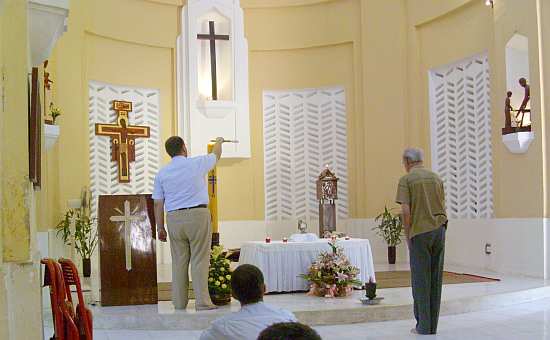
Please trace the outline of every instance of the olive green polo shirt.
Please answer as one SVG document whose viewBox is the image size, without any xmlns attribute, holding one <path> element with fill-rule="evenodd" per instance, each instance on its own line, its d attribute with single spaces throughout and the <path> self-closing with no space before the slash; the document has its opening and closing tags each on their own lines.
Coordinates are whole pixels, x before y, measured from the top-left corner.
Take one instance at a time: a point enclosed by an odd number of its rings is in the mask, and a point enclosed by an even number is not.
<svg viewBox="0 0 550 340">
<path fill-rule="evenodd" d="M 400 204 L 406 204 L 410 206 L 411 212 L 411 225 L 410 238 L 423 233 L 432 231 L 443 225 L 447 220 L 445 205 L 444 184 L 437 174 L 420 166 L 416 166 L 411 169 L 409 173 L 401 178 L 398 185 L 396 202 Z"/>
</svg>

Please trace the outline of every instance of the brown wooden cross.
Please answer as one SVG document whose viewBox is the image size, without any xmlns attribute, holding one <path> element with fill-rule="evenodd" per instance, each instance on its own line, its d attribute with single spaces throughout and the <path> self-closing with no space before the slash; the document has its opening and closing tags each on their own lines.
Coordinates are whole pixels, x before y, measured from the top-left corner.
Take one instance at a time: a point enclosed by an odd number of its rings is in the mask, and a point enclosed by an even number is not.
<svg viewBox="0 0 550 340">
<path fill-rule="evenodd" d="M 211 76 L 212 98 L 213 100 L 217 100 L 217 86 L 216 63 L 216 47 L 215 40 L 229 40 L 229 35 L 216 35 L 214 26 L 215 22 L 213 21 L 209 21 L 209 34 L 198 34 L 197 37 L 200 40 L 210 40 L 210 55 L 211 63 L 210 61 L 211 71 Z"/>
<path fill-rule="evenodd" d="M 128 124 L 128 114 L 132 109 L 132 102 L 114 100 L 112 103 L 112 108 L 117 114 L 117 124 L 107 124 L 95 123 L 95 131 L 96 135 L 111 137 L 111 160 L 118 163 L 118 177 L 120 183 L 130 183 L 130 176 L 129 163 L 135 161 L 135 138 L 150 138 L 150 128 L 146 126 L 133 126 Z"/>
</svg>

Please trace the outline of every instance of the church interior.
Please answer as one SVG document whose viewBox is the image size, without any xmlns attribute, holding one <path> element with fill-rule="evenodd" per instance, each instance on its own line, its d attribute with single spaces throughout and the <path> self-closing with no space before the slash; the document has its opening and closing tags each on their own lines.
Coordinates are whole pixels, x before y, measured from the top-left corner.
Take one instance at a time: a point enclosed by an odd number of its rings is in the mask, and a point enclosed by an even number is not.
<svg viewBox="0 0 550 340">
<path fill-rule="evenodd" d="M 222 157 L 205 177 L 214 246 L 210 262 L 228 273 L 244 262 L 261 268 L 266 282 L 265 302 L 292 311 L 298 321 L 315 329 L 323 339 L 395 339 L 421 337 L 408 332 L 414 323 L 410 276 L 410 256 L 396 195 L 399 180 L 405 174 L 402 151 L 409 147 L 424 149 L 424 165 L 440 177 L 444 185 L 447 222 L 440 320 L 437 339 L 542 339 L 550 337 L 550 228 L 549 137 L 550 115 L 550 0 L 0 0 L 0 340 L 51 339 L 104 339 L 197 339 L 216 319 L 241 308 L 226 290 L 226 304 L 213 311 L 178 310 L 171 304 L 173 258 L 170 243 L 158 240 L 151 196 L 158 171 L 171 161 L 164 144 L 171 135 L 183 137 L 189 157 L 208 154 L 216 137 L 224 137 Z M 316 294 L 312 262 L 335 245 L 357 271 L 355 285 Z M 78 326 L 74 337 L 58 337 L 62 308 L 72 309 Z M 57 293 L 72 301 L 71 307 L 52 308 Z M 210 295 L 231 283 L 213 278 Z M 369 296 L 369 283 L 375 283 L 376 298 Z"/>
</svg>

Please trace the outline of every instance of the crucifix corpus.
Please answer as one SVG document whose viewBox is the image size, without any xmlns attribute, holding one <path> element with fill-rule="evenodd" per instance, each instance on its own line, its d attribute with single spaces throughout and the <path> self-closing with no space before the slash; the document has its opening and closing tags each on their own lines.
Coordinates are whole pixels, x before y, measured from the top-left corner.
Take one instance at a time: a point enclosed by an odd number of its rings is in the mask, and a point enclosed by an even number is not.
<svg viewBox="0 0 550 340">
<path fill-rule="evenodd" d="M 130 183 L 130 171 L 129 166 L 131 162 L 135 161 L 135 138 L 150 138 L 150 128 L 146 126 L 135 126 L 129 125 L 128 113 L 132 111 L 132 103 L 124 101 L 114 100 L 112 103 L 112 108 L 117 114 L 117 120 L 116 124 L 107 124 L 99 123 L 95 124 L 95 134 L 101 136 L 107 136 L 111 138 L 111 160 L 118 163 L 118 178 L 120 183 Z"/>
<path fill-rule="evenodd" d="M 145 216 L 139 215 L 135 215 L 135 213 L 139 207 L 136 207 L 132 213 L 130 207 L 130 203 L 127 199 L 124 202 L 124 212 L 117 208 L 114 209 L 122 215 L 111 216 L 109 221 L 116 222 L 123 222 L 124 228 L 125 257 L 126 270 L 129 271 L 132 269 L 132 265 L 131 252 L 132 247 L 131 240 L 131 228 L 133 222 L 141 222 L 145 220 Z"/>
<path fill-rule="evenodd" d="M 218 100 L 217 91 L 217 86 L 216 63 L 216 40 L 229 40 L 229 35 L 219 35 L 215 34 L 215 26 L 214 28 L 215 22 L 213 21 L 209 21 L 209 34 L 197 34 L 197 39 L 202 40 L 209 40 L 210 44 L 210 55 L 211 77 L 211 88 L 212 88 L 211 92 L 212 100 Z"/>
</svg>

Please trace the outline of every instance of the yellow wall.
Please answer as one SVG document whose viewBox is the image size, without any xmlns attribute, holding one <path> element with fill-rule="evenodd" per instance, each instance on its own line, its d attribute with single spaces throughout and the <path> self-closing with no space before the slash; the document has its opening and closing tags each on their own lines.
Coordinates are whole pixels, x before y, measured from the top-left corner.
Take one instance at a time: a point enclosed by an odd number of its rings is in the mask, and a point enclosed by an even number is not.
<svg viewBox="0 0 550 340">
<path fill-rule="evenodd" d="M 543 168 L 541 123 L 535 123 L 536 140 L 526 155 L 511 155 L 500 140 L 501 116 L 500 93 L 504 93 L 504 45 L 514 30 L 526 35 L 530 38 L 531 74 L 538 75 L 538 59 L 535 3 L 516 0 L 497 1 L 494 10 L 475 0 L 393 0 L 241 0 L 245 16 L 245 31 L 249 44 L 249 57 L 252 158 L 243 160 L 222 160 L 218 168 L 220 220 L 262 220 L 264 216 L 262 90 L 269 90 L 343 85 L 346 89 L 349 133 L 348 159 L 350 216 L 354 218 L 374 217 L 386 204 L 393 205 L 396 180 L 404 173 L 399 159 L 403 146 L 416 145 L 424 148 L 430 161 L 429 144 L 428 70 L 488 50 L 490 60 L 493 113 L 494 195 L 496 217 L 533 217 L 542 215 L 543 195 L 542 181 Z M 58 190 L 50 190 L 47 196 L 58 202 L 43 210 L 46 228 L 51 228 L 64 210 L 68 199 L 79 197 L 81 186 L 88 185 L 87 86 L 89 79 L 126 85 L 159 88 L 161 92 L 162 124 L 162 140 L 176 132 L 175 91 L 175 44 L 182 0 L 141 0 L 99 1 L 83 0 L 71 2 L 69 30 L 57 44 L 52 60 L 54 72 L 54 99 L 66 114 L 60 120 L 62 132 L 57 147 L 46 159 L 48 173 L 58 173 Z M 537 91 L 538 80 L 532 79 L 533 90 Z M 511 185 L 520 176 L 522 185 Z M 535 110 L 540 104 L 533 97 Z"/>
<path fill-rule="evenodd" d="M 53 97 L 55 102 L 65 113 L 60 119 L 61 135 L 58 142 L 59 154 L 59 182 L 57 219 L 65 211 L 67 200 L 78 198 L 82 187 L 89 185 L 88 132 L 88 81 L 94 80 L 123 85 L 139 87 L 156 88 L 160 90 L 161 122 L 161 139 L 163 140 L 176 132 L 175 99 L 175 47 L 181 1 L 94 0 L 70 1 L 69 29 L 57 43 L 51 58 L 54 65 L 52 71 L 55 83 Z"/>
<path fill-rule="evenodd" d="M 539 75 L 538 60 L 535 1 L 504 0 L 495 2 L 495 9 L 485 6 L 482 1 L 462 0 L 443 2 L 436 0 L 421 0 L 422 4 L 408 0 L 408 21 L 407 34 L 409 109 L 407 116 L 407 125 L 411 127 L 407 132 L 407 144 L 418 145 L 430 151 L 428 70 L 448 64 L 482 52 L 488 52 L 491 71 L 491 85 L 493 164 L 494 205 L 496 217 L 541 217 L 543 212 L 543 190 L 542 137 L 540 119 L 533 124 L 536 137 L 527 154 L 515 155 L 508 152 L 501 139 L 501 129 L 503 125 L 502 104 L 506 89 L 506 80 L 504 56 L 506 43 L 515 31 L 529 37 L 530 75 Z M 533 77 L 529 80 L 532 86 L 531 102 L 536 114 L 540 118 L 540 103 L 539 80 Z"/>
<path fill-rule="evenodd" d="M 28 179 L 27 104 L 27 74 L 29 67 L 27 28 L 27 1 L 3 0 L 0 4 L 0 84 L 3 92 L 0 96 L 0 249 L 0 339 L 38 339 L 42 337 L 39 271 L 38 259 L 34 257 L 36 249 L 35 245 L 36 229 L 33 223 L 37 217 L 36 205 L 40 199 L 36 197 Z"/>
<path fill-rule="evenodd" d="M 30 187 L 28 177 L 27 105 L 27 75 L 28 69 L 27 46 L 27 39 L 25 39 L 27 32 L 26 2 L 12 1 L 5 2 L 2 17 L 2 56 L 4 76 L 4 109 L 2 113 L 2 131 L 0 143 L 0 151 L 2 155 L 2 161 L 0 181 L 2 190 L 1 205 L 2 215 L 1 228 L 3 236 L 3 262 L 24 262 L 30 260 L 30 229 L 28 201 Z"/>
<path fill-rule="evenodd" d="M 252 148 L 252 158 L 244 161 L 222 161 L 219 171 L 220 215 L 222 220 L 264 219 L 262 91 L 267 90 L 306 88 L 341 85 L 346 89 L 348 128 L 348 165 L 350 218 L 374 217 L 387 204 L 392 204 L 395 192 L 395 183 L 401 174 L 400 153 L 404 144 L 405 52 L 405 7 L 402 1 L 374 1 L 343 0 L 339 1 L 293 1 L 291 6 L 290 2 L 272 1 L 245 1 L 241 2 L 245 13 L 245 31 L 249 44 L 250 99 Z M 380 127 L 390 127 L 393 133 L 389 134 Z"/>
</svg>

